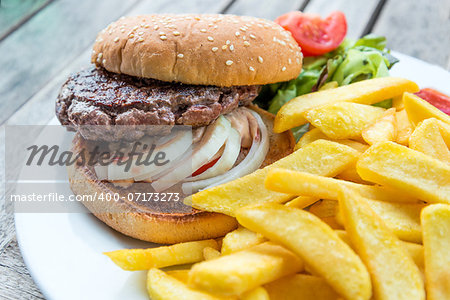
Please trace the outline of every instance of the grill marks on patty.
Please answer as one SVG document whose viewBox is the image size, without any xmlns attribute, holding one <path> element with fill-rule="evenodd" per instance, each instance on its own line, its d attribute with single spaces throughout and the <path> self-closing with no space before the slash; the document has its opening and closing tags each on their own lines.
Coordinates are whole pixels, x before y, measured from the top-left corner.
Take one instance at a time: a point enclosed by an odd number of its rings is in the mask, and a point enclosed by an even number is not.
<svg viewBox="0 0 450 300">
<path fill-rule="evenodd" d="M 80 125 L 170 125 L 163 128 L 169 129 L 174 125 L 187 125 L 195 127 L 206 126 L 215 120 L 219 115 L 227 113 L 238 107 L 250 104 L 258 94 L 261 86 L 240 86 L 226 87 L 193 85 L 165 82 L 152 79 L 141 78 L 120 74 L 111 73 L 103 69 L 89 68 L 73 75 L 66 81 L 61 90 L 56 103 L 56 113 L 61 123 L 72 129 L 77 130 L 87 139 L 111 141 L 122 139 L 131 140 L 139 139 L 145 134 L 155 134 L 152 128 L 137 127 L 131 134 L 129 130 L 124 131 L 116 129 L 106 130 L 107 126 L 103 128 L 86 127 Z M 157 134 L 164 134 L 160 129 Z"/>
</svg>

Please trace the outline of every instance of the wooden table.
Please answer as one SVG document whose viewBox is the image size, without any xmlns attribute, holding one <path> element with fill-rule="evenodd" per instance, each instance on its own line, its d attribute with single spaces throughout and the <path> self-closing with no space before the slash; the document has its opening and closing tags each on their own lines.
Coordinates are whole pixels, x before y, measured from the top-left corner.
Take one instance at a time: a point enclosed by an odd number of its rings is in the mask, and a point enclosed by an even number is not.
<svg viewBox="0 0 450 300">
<path fill-rule="evenodd" d="M 0 0 L 0 127 L 0 168 L 4 170 L 4 124 L 47 124 L 54 115 L 54 104 L 59 88 L 69 74 L 89 64 L 91 47 L 97 33 L 109 23 L 124 15 L 156 13 L 225 13 L 254 16 L 273 19 L 283 13 L 294 10 L 318 13 L 324 16 L 334 10 L 341 10 L 346 14 L 348 22 L 348 36 L 355 38 L 370 32 L 387 36 L 390 49 L 408 54 L 450 70 L 450 0 L 293 0 L 102 0 L 90 1 L 68 0 Z M 15 236 L 12 207 L 6 201 L 2 190 L 0 205 L 0 299 L 43 299 L 43 296 L 33 282 L 22 259 Z M 4 183 L 4 171 L 0 175 Z"/>
</svg>

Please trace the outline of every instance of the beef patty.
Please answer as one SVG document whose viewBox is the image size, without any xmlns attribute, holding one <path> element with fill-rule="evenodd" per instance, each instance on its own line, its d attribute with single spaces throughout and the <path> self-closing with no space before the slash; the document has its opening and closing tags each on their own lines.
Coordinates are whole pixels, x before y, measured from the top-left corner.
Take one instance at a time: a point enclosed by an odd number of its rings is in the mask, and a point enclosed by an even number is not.
<svg viewBox="0 0 450 300">
<path fill-rule="evenodd" d="M 131 140 L 139 139 L 145 134 L 165 134 L 174 125 L 187 125 L 195 127 L 205 126 L 209 124 L 222 114 L 228 113 L 239 106 L 244 106 L 250 104 L 258 94 L 261 86 L 239 86 L 227 87 L 192 85 L 173 83 L 112 73 L 105 70 L 92 67 L 72 75 L 62 87 L 56 103 L 56 114 L 62 124 L 81 133 L 84 138 L 94 140 L 115 141 L 120 139 Z M 129 129 L 122 130 L 120 126 L 109 125 L 130 125 L 122 127 Z M 140 126 L 138 125 L 165 125 L 163 126 Z M 107 125 L 105 126 L 81 126 L 83 125 Z M 135 128 L 129 130 L 130 126 Z"/>
</svg>

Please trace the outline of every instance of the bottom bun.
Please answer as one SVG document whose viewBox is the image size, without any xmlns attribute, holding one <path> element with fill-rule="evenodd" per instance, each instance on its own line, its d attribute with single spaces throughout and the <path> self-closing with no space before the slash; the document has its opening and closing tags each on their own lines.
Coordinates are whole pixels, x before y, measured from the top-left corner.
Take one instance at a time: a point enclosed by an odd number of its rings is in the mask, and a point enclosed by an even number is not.
<svg viewBox="0 0 450 300">
<path fill-rule="evenodd" d="M 183 205 L 182 200 L 169 202 L 157 202 L 137 203 L 120 199 L 127 199 L 128 193 L 135 193 L 148 192 L 143 185 L 136 183 L 127 189 L 118 188 L 110 183 L 99 181 L 92 169 L 87 166 L 80 166 L 73 164 L 68 167 L 69 180 L 72 191 L 77 195 L 117 194 L 121 197 L 118 201 L 81 201 L 85 206 L 99 219 L 114 229 L 126 235 L 137 239 L 156 243 L 169 244 L 220 237 L 233 230 L 237 227 L 237 221 L 232 217 L 218 213 L 202 211 Z M 291 153 L 295 143 L 290 131 L 279 134 L 272 133 L 274 116 L 266 111 L 255 106 L 251 106 L 262 118 L 270 133 L 270 148 L 262 167 L 272 163 Z M 74 142 L 74 152 L 80 151 L 83 147 L 83 141 Z"/>
</svg>

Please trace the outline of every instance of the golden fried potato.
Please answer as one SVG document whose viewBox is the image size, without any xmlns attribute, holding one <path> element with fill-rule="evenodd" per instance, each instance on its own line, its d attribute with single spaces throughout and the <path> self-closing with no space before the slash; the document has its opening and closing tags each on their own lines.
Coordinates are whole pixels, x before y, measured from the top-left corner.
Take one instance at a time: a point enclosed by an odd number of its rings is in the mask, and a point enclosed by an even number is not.
<svg viewBox="0 0 450 300">
<path fill-rule="evenodd" d="M 420 223 L 420 212 L 425 206 L 424 204 L 414 203 L 396 203 L 367 199 L 367 202 L 373 211 L 377 214 L 399 239 L 415 243 L 422 243 L 422 231 Z M 339 209 L 336 218 L 337 222 L 342 225 L 345 223 Z"/>
<path fill-rule="evenodd" d="M 420 271 L 397 238 L 388 228 L 383 221 L 371 208 L 364 198 L 359 195 L 354 190 L 343 187 L 339 199 L 340 207 L 344 217 L 345 228 L 356 251 L 364 262 L 368 269 L 372 279 L 374 295 L 374 299 L 393 299 L 398 300 L 425 299 L 425 295 L 424 286 Z"/>
<path fill-rule="evenodd" d="M 106 255 L 117 265 L 123 269 L 129 271 L 144 270 L 148 270 L 152 268 L 160 268 L 169 266 L 185 264 L 198 262 L 203 260 L 203 249 L 206 247 L 210 247 L 217 250 L 218 246 L 216 240 L 210 240 L 196 241 L 176 244 L 169 246 L 163 246 L 155 248 L 141 249 L 124 249 L 103 253 Z"/>
<path fill-rule="evenodd" d="M 445 123 L 450 124 L 450 117 L 446 114 L 434 106 L 429 103 L 425 100 L 413 94 L 406 92 L 403 96 L 403 100 L 406 112 L 407 112 L 409 120 L 411 121 L 414 126 L 416 126 L 425 119 L 431 118 L 435 118 L 444 122 Z"/>
<path fill-rule="evenodd" d="M 300 149 L 280 160 L 262 169 L 260 169 L 251 174 L 232 181 L 197 193 L 192 196 L 192 203 L 187 203 L 198 209 L 223 213 L 229 215 L 234 216 L 235 210 L 241 207 L 254 203 L 274 202 L 283 203 L 293 198 L 293 196 L 267 190 L 264 186 L 264 182 L 266 175 L 269 170 L 277 167 L 313 173 L 325 176 L 335 176 L 341 172 L 357 160 L 359 153 L 355 150 L 349 147 L 333 142 L 322 140 L 318 140 Z"/>
<path fill-rule="evenodd" d="M 409 138 L 413 130 L 413 126 L 409 120 L 406 110 L 401 110 L 397 112 L 396 111 L 395 117 L 396 121 L 397 133 L 396 142 L 403 145 L 408 146 L 409 142 Z"/>
<path fill-rule="evenodd" d="M 180 270 L 170 270 L 166 272 L 166 274 L 184 283 L 185 284 L 187 284 L 188 281 L 189 269 L 182 269 Z"/>
<path fill-rule="evenodd" d="M 189 286 L 193 288 L 216 294 L 225 296 L 238 295 L 262 285 L 287 275 L 299 272 L 303 269 L 303 263 L 295 254 L 281 246 L 267 242 L 256 246 L 211 260 L 202 262 L 194 265 L 189 274 Z"/>
<path fill-rule="evenodd" d="M 238 222 L 247 228 L 260 233 L 268 238 L 285 246 L 303 259 L 308 268 L 325 279 L 339 294 L 349 299 L 371 299 L 371 284 L 368 272 L 359 258 L 348 245 L 344 243 L 330 227 L 315 216 L 307 211 L 272 203 L 267 203 L 262 205 L 245 207 L 237 211 L 236 215 Z"/>
<path fill-rule="evenodd" d="M 240 298 L 242 300 L 270 300 L 269 294 L 267 292 L 265 288 L 261 287 L 258 287 L 254 289 L 249 291 L 242 294 Z"/>
<path fill-rule="evenodd" d="M 395 112 L 396 112 L 395 108 L 391 108 L 386 110 L 382 116 L 371 125 L 365 128 L 362 132 L 362 136 L 365 141 L 370 145 L 380 142 L 385 141 L 395 141 L 397 136 L 397 129 L 396 125 L 397 125 L 395 117 Z"/>
<path fill-rule="evenodd" d="M 357 172 L 356 167 L 356 161 L 355 164 L 353 164 L 336 176 L 336 178 L 352 182 L 365 185 L 373 185 L 373 183 L 366 181 L 361 178 Z"/>
<path fill-rule="evenodd" d="M 327 137 L 334 139 L 352 139 L 361 137 L 362 131 L 370 125 L 372 124 L 384 114 L 385 110 L 384 108 L 355 103 L 345 102 L 338 102 L 309 110 L 304 113 L 305 118 L 313 125 L 324 133 Z"/>
<path fill-rule="evenodd" d="M 357 169 L 358 173 L 363 179 L 395 188 L 413 197 L 417 197 L 424 201 L 433 203 L 437 202 L 450 203 L 450 166 L 419 152 L 392 142 L 383 142 L 372 146 L 364 153 L 361 156 L 357 163 Z"/>
<path fill-rule="evenodd" d="M 339 223 L 337 222 L 336 217 L 338 210 L 338 201 L 324 199 L 319 201 L 314 204 L 309 208 L 309 212 L 320 218 L 324 222 L 334 229 L 341 229 L 344 227 Z"/>
<path fill-rule="evenodd" d="M 304 134 L 300 139 L 295 146 L 294 151 L 299 149 L 308 144 L 320 139 L 330 140 L 330 138 L 324 134 L 321 130 L 317 128 L 313 128 Z"/>
<path fill-rule="evenodd" d="M 437 204 L 426 207 L 422 212 L 421 218 L 423 229 L 423 241 L 425 257 L 425 270 L 427 294 L 427 299 L 434 300 L 449 299 L 450 293 L 450 209 L 450 205 Z"/>
<path fill-rule="evenodd" d="M 179 299 L 182 300 L 217 300 L 222 299 L 208 294 L 194 290 L 188 287 L 182 282 L 158 269 L 153 268 L 149 270 L 147 277 L 147 289 L 150 299 L 155 300 Z"/>
<path fill-rule="evenodd" d="M 205 260 L 210 260 L 218 257 L 222 254 L 219 251 L 213 248 L 209 247 L 205 247 L 203 250 L 203 255 Z"/>
<path fill-rule="evenodd" d="M 284 204 L 289 207 L 293 207 L 301 209 L 305 208 L 313 204 L 319 200 L 318 198 L 302 196 L 299 196 Z"/>
<path fill-rule="evenodd" d="M 312 197 L 320 199 L 324 199 L 337 200 L 341 186 L 345 186 L 356 190 L 365 197 L 383 201 L 396 202 L 417 203 L 418 200 L 410 196 L 404 194 L 393 189 L 379 186 L 359 184 L 347 181 L 301 172 L 284 169 L 274 168 L 268 172 L 265 182 L 266 188 L 274 191 L 297 195 Z"/>
<path fill-rule="evenodd" d="M 258 234 L 243 227 L 240 227 L 235 230 L 226 234 L 222 242 L 221 254 L 226 255 L 231 253 L 246 249 L 251 247 L 262 243 L 266 241 L 264 237 Z"/>
<path fill-rule="evenodd" d="M 274 132 L 279 133 L 306 123 L 307 121 L 304 116 L 305 112 L 313 108 L 328 104 L 340 102 L 351 102 L 363 104 L 373 104 L 383 100 L 402 95 L 405 91 L 414 93 L 419 90 L 418 86 L 413 82 L 402 78 L 386 77 L 367 80 L 336 88 L 307 94 L 295 98 L 283 105 L 276 116 L 274 124 Z"/>
<path fill-rule="evenodd" d="M 442 161 L 445 163 L 450 164 L 450 152 L 440 132 L 439 124 L 437 119 L 433 118 L 429 118 L 424 120 L 416 127 L 409 140 L 409 147 L 432 157 Z"/>
<path fill-rule="evenodd" d="M 295 275 L 287 276 L 265 285 L 267 291 L 271 299 L 298 300 L 338 300 L 340 297 L 330 286 L 324 279 L 316 276 L 301 274 L 297 274 Z"/>
</svg>

